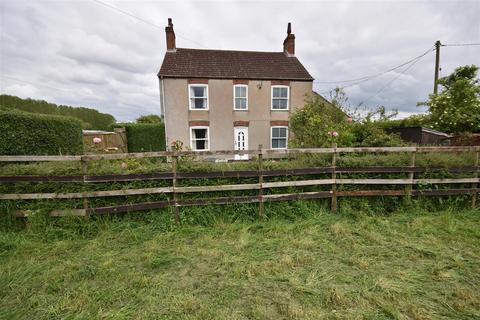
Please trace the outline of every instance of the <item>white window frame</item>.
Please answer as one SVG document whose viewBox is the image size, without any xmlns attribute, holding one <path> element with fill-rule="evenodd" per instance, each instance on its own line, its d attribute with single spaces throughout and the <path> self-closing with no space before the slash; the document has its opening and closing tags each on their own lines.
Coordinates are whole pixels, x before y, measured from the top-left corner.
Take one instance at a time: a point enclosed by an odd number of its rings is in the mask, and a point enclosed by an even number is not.
<svg viewBox="0 0 480 320">
<path fill-rule="evenodd" d="M 288 126 L 271 126 L 270 135 L 270 148 L 273 149 L 277 149 L 284 150 L 288 149 L 288 142 L 289 130 Z M 286 144 L 285 148 L 274 148 L 273 145 L 273 129 L 276 128 L 286 128 Z"/>
<path fill-rule="evenodd" d="M 286 85 L 272 85 L 271 88 L 271 100 L 270 98 L 271 106 L 271 110 L 274 111 L 287 111 L 289 110 L 290 98 L 290 87 Z M 287 88 L 287 99 L 286 97 L 287 103 L 287 107 L 284 109 L 274 109 L 273 106 L 273 101 L 274 97 L 273 96 L 273 92 L 274 88 Z M 279 99 L 283 99 L 285 98 L 281 98 Z M 277 97 L 276 99 L 278 99 Z"/>
<path fill-rule="evenodd" d="M 248 85 L 242 84 L 235 84 L 237 85 L 233 85 L 233 106 L 235 111 L 248 111 Z M 236 87 L 245 87 L 246 89 L 246 107 L 245 109 L 237 108 L 236 105 L 236 101 L 235 99 L 237 98 L 235 94 L 236 92 Z M 237 97 L 240 98 L 245 98 L 243 97 Z"/>
<path fill-rule="evenodd" d="M 209 93 L 208 84 L 188 84 L 188 98 L 189 110 L 192 111 L 200 111 L 209 110 Z M 206 88 L 206 100 L 207 98 L 206 104 L 206 108 L 201 109 L 195 108 L 193 108 L 192 103 L 192 98 L 195 98 L 191 96 L 191 87 L 202 87 Z"/>
<path fill-rule="evenodd" d="M 190 138 L 190 146 L 191 150 L 196 151 L 200 151 L 198 152 L 205 151 L 209 151 L 210 149 L 211 140 L 210 139 L 210 135 L 209 126 L 191 126 L 190 128 L 189 126 Z M 200 150 L 194 149 L 193 136 L 193 130 L 196 129 L 206 129 L 207 131 L 207 142 L 208 148 L 206 149 L 202 149 Z"/>
</svg>

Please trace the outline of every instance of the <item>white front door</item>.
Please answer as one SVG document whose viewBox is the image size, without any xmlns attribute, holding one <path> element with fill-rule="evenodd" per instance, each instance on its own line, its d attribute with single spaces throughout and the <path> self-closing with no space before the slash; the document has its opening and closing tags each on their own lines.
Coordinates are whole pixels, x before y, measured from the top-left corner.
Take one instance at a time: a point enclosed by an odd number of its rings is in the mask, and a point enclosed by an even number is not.
<svg viewBox="0 0 480 320">
<path fill-rule="evenodd" d="M 234 150 L 248 150 L 248 128 L 246 127 L 234 127 Z M 248 160 L 248 155 L 235 155 L 234 159 L 237 160 Z"/>
</svg>

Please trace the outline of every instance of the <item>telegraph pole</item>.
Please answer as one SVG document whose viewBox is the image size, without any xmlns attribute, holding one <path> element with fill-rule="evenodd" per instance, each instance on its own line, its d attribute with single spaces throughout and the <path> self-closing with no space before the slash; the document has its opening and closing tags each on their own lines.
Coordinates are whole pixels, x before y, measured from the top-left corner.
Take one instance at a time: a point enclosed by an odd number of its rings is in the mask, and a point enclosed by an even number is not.
<svg viewBox="0 0 480 320">
<path fill-rule="evenodd" d="M 433 93 L 436 94 L 437 94 L 438 90 L 438 83 L 439 71 L 440 65 L 439 67 L 440 59 L 440 50 L 441 44 L 440 40 L 437 40 L 435 44 L 436 55 L 435 64 L 435 68 L 434 85 L 434 89 Z"/>
</svg>

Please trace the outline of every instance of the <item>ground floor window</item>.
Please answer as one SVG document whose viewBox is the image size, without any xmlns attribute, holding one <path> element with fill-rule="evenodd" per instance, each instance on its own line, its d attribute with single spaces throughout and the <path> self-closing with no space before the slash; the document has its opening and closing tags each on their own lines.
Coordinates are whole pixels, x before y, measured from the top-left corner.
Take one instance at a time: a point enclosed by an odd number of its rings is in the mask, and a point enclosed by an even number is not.
<svg viewBox="0 0 480 320">
<path fill-rule="evenodd" d="M 194 150 L 209 150 L 209 128 L 207 127 L 191 127 L 190 129 L 191 145 L 191 149 Z"/>
<path fill-rule="evenodd" d="M 288 127 L 282 126 L 274 126 L 276 127 L 271 127 L 271 148 L 274 149 L 285 149 L 287 148 L 288 138 Z"/>
</svg>

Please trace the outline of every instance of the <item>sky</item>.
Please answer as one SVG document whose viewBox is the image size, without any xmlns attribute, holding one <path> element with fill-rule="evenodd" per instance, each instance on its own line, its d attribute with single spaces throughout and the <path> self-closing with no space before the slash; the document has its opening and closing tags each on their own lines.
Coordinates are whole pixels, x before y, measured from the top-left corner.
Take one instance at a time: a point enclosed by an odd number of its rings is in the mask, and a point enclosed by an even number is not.
<svg viewBox="0 0 480 320">
<path fill-rule="evenodd" d="M 400 118 L 426 110 L 416 102 L 425 101 L 433 89 L 435 52 L 431 51 L 420 59 L 390 72 L 383 72 L 430 51 L 437 39 L 446 44 L 480 43 L 480 1 L 188 1 L 119 1 L 103 0 L 47 1 L 0 0 L 0 93 L 46 100 L 53 103 L 89 107 L 114 115 L 117 121 L 131 121 L 144 114 L 159 114 L 159 90 L 157 73 L 161 65 L 166 48 L 164 28 L 169 17 L 173 18 L 178 47 L 262 51 L 282 51 L 288 21 L 292 23 L 292 32 L 296 37 L 296 55 L 315 79 L 314 89 L 328 98 L 330 89 L 343 86 L 352 107 L 360 105 L 371 110 L 380 104 L 390 109 L 398 109 Z M 459 65 L 473 64 L 480 65 L 480 46 L 441 46 L 441 76 L 449 75 Z M 382 75 L 360 83 L 341 81 L 361 78 L 382 73 Z"/>
</svg>

